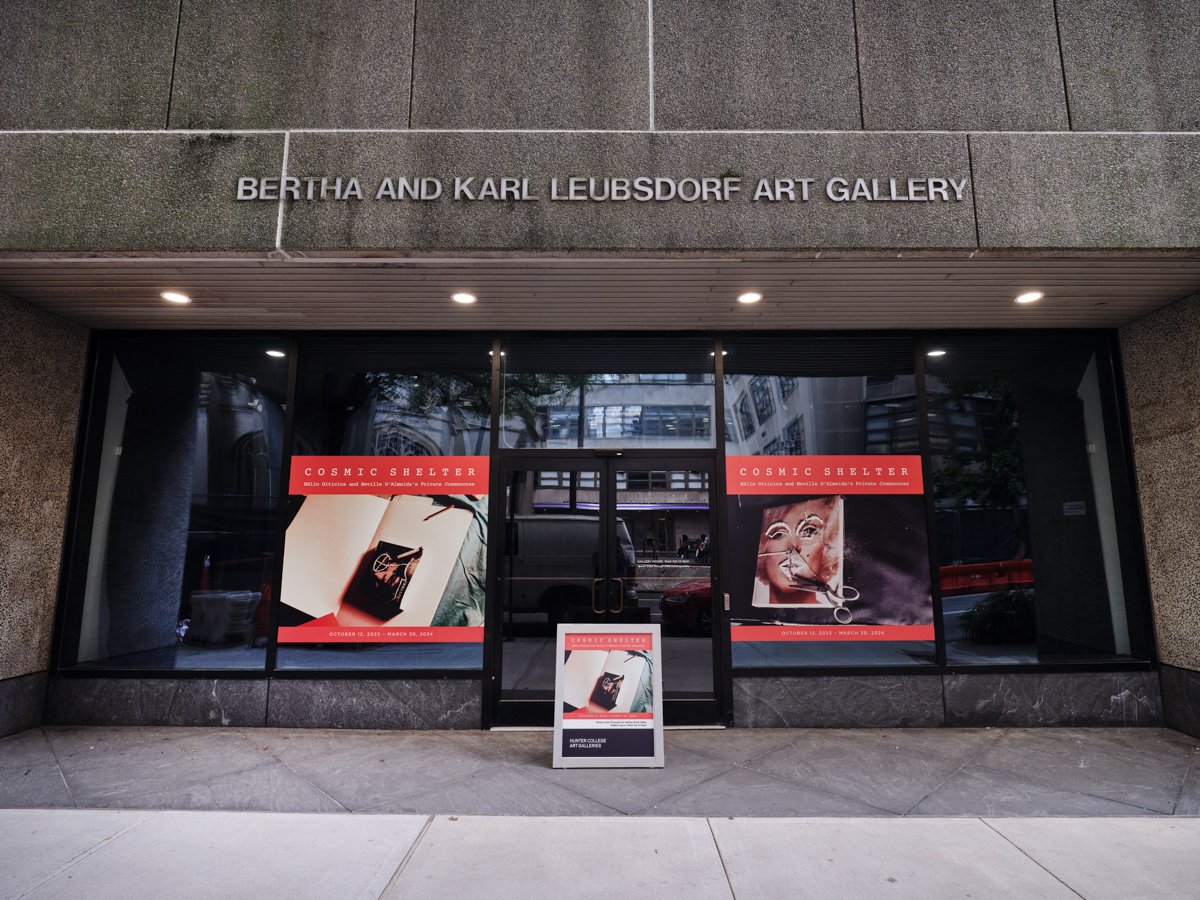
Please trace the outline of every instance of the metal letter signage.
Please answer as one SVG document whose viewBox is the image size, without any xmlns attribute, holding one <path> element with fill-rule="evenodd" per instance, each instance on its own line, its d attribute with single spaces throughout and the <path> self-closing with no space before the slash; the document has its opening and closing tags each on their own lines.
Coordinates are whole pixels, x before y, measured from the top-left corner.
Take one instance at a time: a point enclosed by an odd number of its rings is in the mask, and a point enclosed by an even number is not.
<svg viewBox="0 0 1200 900">
<path fill-rule="evenodd" d="M 390 175 L 380 179 L 346 175 L 280 176 L 241 176 L 236 179 L 234 194 L 235 201 L 302 202 L 338 201 L 445 202 L 453 204 L 488 202 L 509 204 L 545 201 L 553 203 L 757 203 L 957 203 L 966 200 L 967 177 L 866 174 L 831 175 L 822 179 L 798 176 L 749 178 L 729 175 L 650 176 L 646 175 L 541 177 L 475 174 L 434 176 L 426 174 Z"/>
</svg>

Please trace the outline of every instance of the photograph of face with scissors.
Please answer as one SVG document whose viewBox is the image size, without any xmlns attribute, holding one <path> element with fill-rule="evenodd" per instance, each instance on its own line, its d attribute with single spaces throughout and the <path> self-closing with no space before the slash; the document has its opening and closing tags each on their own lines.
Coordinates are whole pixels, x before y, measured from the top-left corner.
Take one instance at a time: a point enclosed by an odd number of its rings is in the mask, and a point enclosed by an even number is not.
<svg viewBox="0 0 1200 900">
<path fill-rule="evenodd" d="M 731 495 L 729 505 L 728 555 L 731 620 L 734 624 L 813 625 L 846 628 L 870 625 L 931 624 L 933 615 L 924 504 L 921 495 L 828 494 Z"/>
<path fill-rule="evenodd" d="M 843 564 L 845 541 L 845 505 L 842 496 L 796 498 L 795 502 L 764 508 L 762 513 L 752 607 L 832 607 L 834 620 L 845 625 L 853 620 L 853 611 L 845 605 L 858 599 L 859 592 L 844 582 Z"/>
</svg>

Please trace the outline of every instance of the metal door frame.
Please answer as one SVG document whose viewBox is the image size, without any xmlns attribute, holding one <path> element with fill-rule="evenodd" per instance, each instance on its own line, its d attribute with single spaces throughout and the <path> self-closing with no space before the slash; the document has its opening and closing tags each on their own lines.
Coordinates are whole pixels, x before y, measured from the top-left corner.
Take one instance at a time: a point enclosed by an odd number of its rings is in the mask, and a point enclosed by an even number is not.
<svg viewBox="0 0 1200 900">
<path fill-rule="evenodd" d="M 503 582 L 507 519 L 506 482 L 511 471 L 595 471 L 599 473 L 600 559 L 609 560 L 608 547 L 618 514 L 616 503 L 616 472 L 623 467 L 649 471 L 689 468 L 709 472 L 709 514 L 713 551 L 710 555 L 713 613 L 713 687 L 711 696 L 696 698 L 664 698 L 664 714 L 667 725 L 726 725 L 729 714 L 727 699 L 731 693 L 729 662 L 729 625 L 720 597 L 719 549 L 723 506 L 718 501 L 718 455 L 716 450 L 618 450 L 598 448 L 560 450 L 502 450 L 493 458 L 489 510 L 488 576 L 485 621 L 483 696 L 483 727 L 548 726 L 553 722 L 553 700 L 540 698 L 518 699 L 504 697 L 500 680 L 504 638 L 503 611 L 500 592 Z M 609 604 L 606 600 L 604 621 L 608 621 Z"/>
</svg>

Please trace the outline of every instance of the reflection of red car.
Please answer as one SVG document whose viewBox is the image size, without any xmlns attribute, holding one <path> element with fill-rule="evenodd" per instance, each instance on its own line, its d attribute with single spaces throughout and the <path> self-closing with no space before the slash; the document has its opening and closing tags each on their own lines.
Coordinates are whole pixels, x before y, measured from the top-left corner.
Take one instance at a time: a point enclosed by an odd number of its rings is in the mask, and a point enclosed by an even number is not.
<svg viewBox="0 0 1200 900">
<path fill-rule="evenodd" d="M 710 578 L 701 578 L 680 582 L 663 591 L 660 603 L 662 622 L 665 629 L 710 636 L 713 632 L 712 587 Z"/>
<path fill-rule="evenodd" d="M 942 597 L 972 594 L 988 593 L 1009 589 L 1033 587 L 1034 581 L 1031 559 L 1012 559 L 993 562 L 940 566 L 940 584 Z"/>
</svg>

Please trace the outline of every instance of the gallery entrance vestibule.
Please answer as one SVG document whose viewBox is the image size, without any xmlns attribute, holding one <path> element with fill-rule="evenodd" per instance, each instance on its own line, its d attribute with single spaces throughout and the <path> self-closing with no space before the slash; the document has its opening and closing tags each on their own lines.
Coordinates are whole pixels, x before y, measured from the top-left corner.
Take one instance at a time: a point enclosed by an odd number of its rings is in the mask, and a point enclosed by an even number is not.
<svg viewBox="0 0 1200 900">
<path fill-rule="evenodd" d="M 492 582 L 498 615 L 493 632 L 494 719 L 495 725 L 550 724 L 552 712 L 555 628 L 559 623 L 660 624 L 663 630 L 664 711 L 668 723 L 716 723 L 719 719 L 717 692 L 721 654 L 713 649 L 721 633 L 715 598 L 716 558 L 713 454 L 647 455 L 648 451 L 588 450 L 548 454 L 510 453 L 499 461 L 504 520 L 492 525 L 499 533 Z"/>
</svg>

